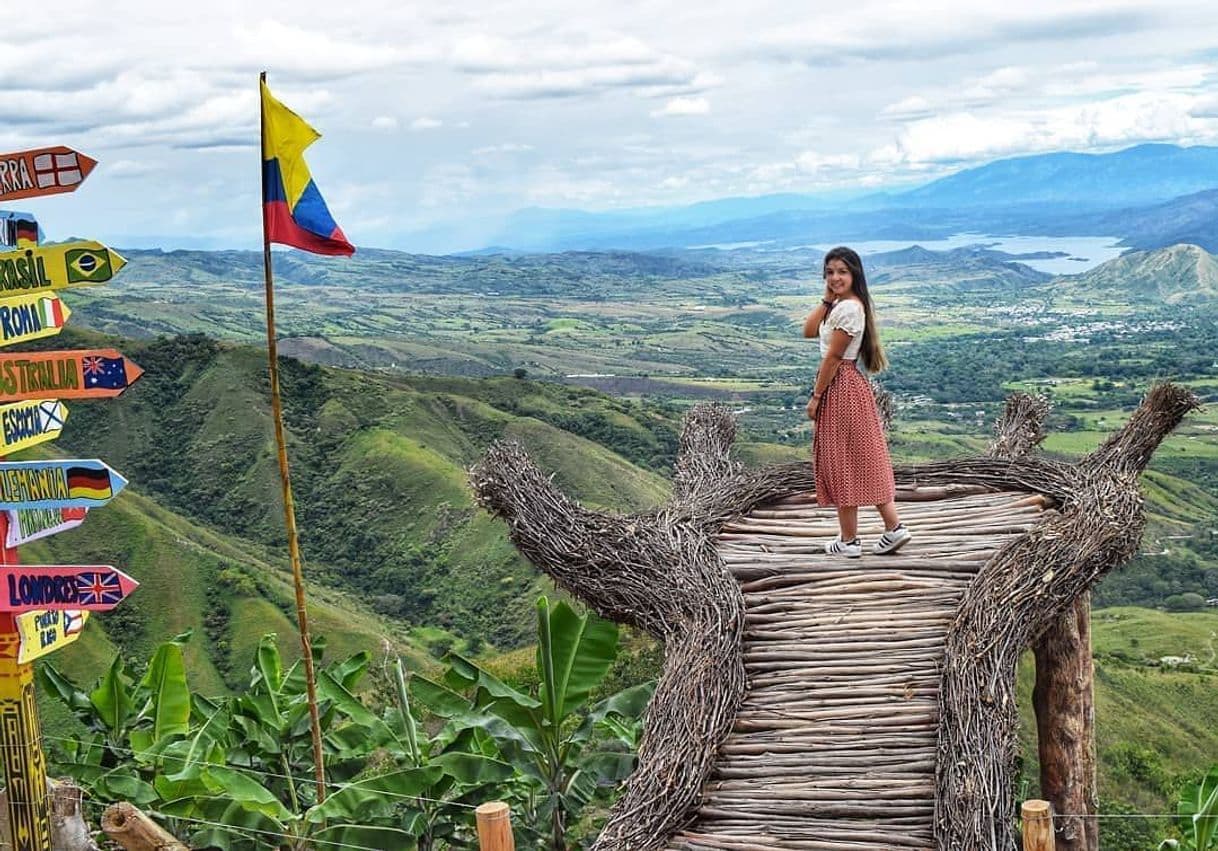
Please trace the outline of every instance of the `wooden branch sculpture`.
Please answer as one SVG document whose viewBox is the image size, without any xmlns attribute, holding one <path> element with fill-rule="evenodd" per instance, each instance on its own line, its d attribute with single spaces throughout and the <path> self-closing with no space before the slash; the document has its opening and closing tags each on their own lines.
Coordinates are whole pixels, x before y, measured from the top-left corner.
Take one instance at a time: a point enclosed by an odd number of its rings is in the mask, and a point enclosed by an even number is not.
<svg viewBox="0 0 1218 851">
<path fill-rule="evenodd" d="M 728 457 L 736 428 L 725 408 L 699 405 L 686 416 L 671 501 L 654 511 L 620 517 L 588 511 L 559 492 L 515 443 L 497 443 L 469 474 L 480 504 L 507 521 L 512 539 L 523 554 L 559 584 L 603 616 L 639 628 L 664 642 L 666 660 L 647 717 L 636 768 L 593 848 L 654 851 L 693 816 L 719 748 L 731 728 L 746 691 L 742 653 L 744 598 L 717 553 L 715 539 L 723 524 L 764 503 L 815 488 L 810 462 L 741 470 Z M 946 493 L 959 484 L 1041 493 L 1054 499 L 1062 511 L 1003 549 L 981 571 L 967 592 L 949 636 L 941 691 L 936 832 L 941 851 L 1011 848 L 1012 762 L 1016 749 L 1015 666 L 1021 652 L 1102 575 L 1131 556 L 1140 538 L 1144 517 L 1136 479 L 1158 444 L 1197 403 L 1191 393 L 1171 384 L 1153 388 L 1128 425 L 1077 465 L 1056 464 L 1027 454 L 1039 442 L 1045 406 L 1031 397 L 1012 400 L 990 456 L 896 469 L 897 486 L 939 486 Z"/>
</svg>

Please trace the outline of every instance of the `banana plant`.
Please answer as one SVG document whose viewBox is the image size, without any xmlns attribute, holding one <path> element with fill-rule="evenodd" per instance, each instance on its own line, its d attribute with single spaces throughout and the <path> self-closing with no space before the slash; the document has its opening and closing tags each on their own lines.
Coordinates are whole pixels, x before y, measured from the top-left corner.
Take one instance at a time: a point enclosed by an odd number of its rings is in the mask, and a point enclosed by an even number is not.
<svg viewBox="0 0 1218 851">
<path fill-rule="evenodd" d="M 415 676 L 411 690 L 433 713 L 447 719 L 451 735 L 483 731 L 490 736 L 504 761 L 516 767 L 519 775 L 514 788 L 527 825 L 553 851 L 567 851 L 567 831 L 598 792 L 625 778 L 634 767 L 635 723 L 651 694 L 651 684 L 629 688 L 588 708 L 589 696 L 607 675 L 617 655 L 618 633 L 616 625 L 589 613 L 579 615 L 564 601 L 552 606 L 544 596 L 538 601 L 538 640 L 536 656 L 540 685 L 536 696 L 518 691 L 459 654 L 450 654 L 442 683 Z"/>
<path fill-rule="evenodd" d="M 63 749 L 66 756 L 58 765 L 86 786 L 95 797 L 105 801 L 128 800 L 142 806 L 158 798 L 150 780 L 162 768 L 165 750 L 187 734 L 191 713 L 191 697 L 186 679 L 182 647 L 191 636 L 188 631 L 158 646 L 141 680 L 134 681 L 127 675 L 122 657 L 117 656 L 107 671 L 89 692 L 80 689 L 49 664 L 36 668 L 36 677 L 44 691 L 59 698 L 90 732 L 86 736 L 69 739 Z"/>
<path fill-rule="evenodd" d="M 1178 849 L 1182 851 L 1209 851 L 1218 847 L 1218 765 L 1214 765 L 1201 781 L 1186 788 L 1177 806 L 1178 824 L 1184 840 L 1169 839 L 1160 844 L 1160 849 Z"/>
</svg>

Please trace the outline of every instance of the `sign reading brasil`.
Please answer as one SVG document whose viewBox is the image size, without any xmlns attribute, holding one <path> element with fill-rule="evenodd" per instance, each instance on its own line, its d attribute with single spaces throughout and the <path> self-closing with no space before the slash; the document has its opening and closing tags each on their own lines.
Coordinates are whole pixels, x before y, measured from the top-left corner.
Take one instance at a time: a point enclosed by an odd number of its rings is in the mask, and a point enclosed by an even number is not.
<svg viewBox="0 0 1218 851">
<path fill-rule="evenodd" d="M 17 612 L 36 610 L 79 610 L 106 611 L 114 608 L 126 597 L 138 587 L 138 582 L 117 569 L 107 565 L 62 566 L 56 565 L 0 565 L 0 611 Z"/>
<path fill-rule="evenodd" d="M 68 243 L 34 246 L 0 253 L 0 297 L 6 297 L 10 294 L 41 292 L 102 283 L 111 280 L 126 263 L 125 258 L 96 241 L 80 241 Z"/>
<path fill-rule="evenodd" d="M 18 663 L 24 664 L 53 652 L 75 641 L 80 635 L 89 616 L 89 611 L 77 609 L 63 610 L 33 610 L 17 614 L 15 618 L 19 635 Z"/>
<path fill-rule="evenodd" d="M 92 508 L 104 505 L 120 492 L 127 483 L 126 479 L 103 462 L 95 459 L 48 460 L 13 462 L 0 462 L 0 509 Z"/>
<path fill-rule="evenodd" d="M 0 402 L 28 399 L 65 398 L 100 398 L 117 396 L 143 375 L 143 369 L 114 349 L 32 352 L 0 354 Z"/>
</svg>

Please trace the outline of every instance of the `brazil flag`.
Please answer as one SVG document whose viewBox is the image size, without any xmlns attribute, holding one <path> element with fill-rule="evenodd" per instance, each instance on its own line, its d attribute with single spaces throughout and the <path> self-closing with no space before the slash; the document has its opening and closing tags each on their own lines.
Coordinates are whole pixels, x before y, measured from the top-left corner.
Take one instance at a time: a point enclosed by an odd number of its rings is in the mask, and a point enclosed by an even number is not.
<svg viewBox="0 0 1218 851">
<path fill-rule="evenodd" d="M 96 283 L 110 280 L 114 275 L 108 249 L 102 248 L 98 249 L 83 248 L 68 250 L 65 254 L 65 262 L 67 274 L 68 283 Z"/>
</svg>

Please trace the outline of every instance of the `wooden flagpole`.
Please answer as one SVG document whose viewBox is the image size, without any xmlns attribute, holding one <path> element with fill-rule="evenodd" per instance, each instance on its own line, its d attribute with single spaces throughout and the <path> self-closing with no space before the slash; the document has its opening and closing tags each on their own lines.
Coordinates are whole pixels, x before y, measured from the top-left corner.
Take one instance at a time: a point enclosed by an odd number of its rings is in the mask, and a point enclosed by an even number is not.
<svg viewBox="0 0 1218 851">
<path fill-rule="evenodd" d="M 294 508 L 285 438 L 280 390 L 274 308 L 272 258 L 264 205 L 263 213 L 265 290 L 267 341 L 272 407 L 290 559 L 294 583 L 297 616 L 302 649 L 312 736 L 317 803 L 325 801 L 325 778 L 319 713 L 316 692 L 316 682 Z M 260 167 L 263 160 L 267 128 L 261 85 L 266 81 L 266 72 L 261 72 L 259 97 L 261 121 Z M 261 166 L 263 198 L 266 199 L 267 177 L 265 167 Z"/>
</svg>

